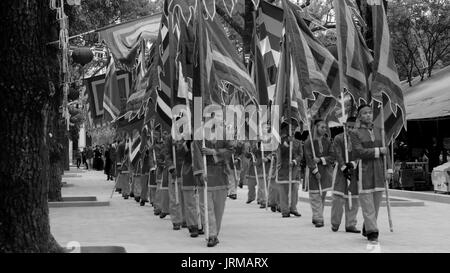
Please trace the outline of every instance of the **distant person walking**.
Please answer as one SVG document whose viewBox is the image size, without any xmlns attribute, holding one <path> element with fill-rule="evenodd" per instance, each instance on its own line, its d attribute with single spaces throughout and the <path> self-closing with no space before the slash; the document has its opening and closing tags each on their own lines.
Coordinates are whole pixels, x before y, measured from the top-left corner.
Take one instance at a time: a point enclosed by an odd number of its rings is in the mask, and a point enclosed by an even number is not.
<svg viewBox="0 0 450 273">
<path fill-rule="evenodd" d="M 81 153 L 82 160 L 82 164 L 84 164 L 86 168 L 87 169 L 88 169 L 87 156 L 87 152 L 85 147 Z"/>
<path fill-rule="evenodd" d="M 104 172 L 107 176 L 107 181 L 109 180 L 113 181 L 113 172 L 111 154 L 111 145 L 108 145 L 110 146 L 106 149 L 105 150 L 104 154 L 105 160 L 104 168 Z"/>
<path fill-rule="evenodd" d="M 80 151 L 78 148 L 75 153 L 75 156 L 77 168 L 78 169 L 80 168 L 82 156 Z"/>
</svg>

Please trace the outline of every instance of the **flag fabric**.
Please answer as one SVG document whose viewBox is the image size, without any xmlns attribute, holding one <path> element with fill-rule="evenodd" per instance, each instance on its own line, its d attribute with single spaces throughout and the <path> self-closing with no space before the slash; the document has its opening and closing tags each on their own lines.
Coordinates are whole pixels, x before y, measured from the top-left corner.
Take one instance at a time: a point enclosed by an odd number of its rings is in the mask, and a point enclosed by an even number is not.
<svg viewBox="0 0 450 273">
<path fill-rule="evenodd" d="M 136 170 L 139 161 L 141 156 L 141 137 L 140 130 L 134 130 L 132 133 L 130 141 L 130 151 L 129 149 L 130 155 L 130 161 L 134 169 Z"/>
<path fill-rule="evenodd" d="M 104 41 L 112 53 L 116 60 L 131 68 L 133 67 L 139 45 L 142 40 L 155 41 L 158 36 L 158 31 L 161 20 L 161 13 L 151 15 L 127 22 L 106 27 L 99 30 L 98 29 L 100 42 Z"/>
<path fill-rule="evenodd" d="M 274 101 L 277 75 L 279 67 L 281 47 L 280 44 L 282 38 L 281 35 L 283 27 L 283 10 L 265 1 L 261 1 L 257 7 L 255 22 L 255 32 L 253 37 L 253 41 L 255 48 L 254 59 L 256 60 L 255 64 L 258 65 L 258 74 L 261 75 L 256 82 L 257 84 L 264 79 L 262 76 L 264 75 L 266 82 L 267 100 Z M 256 88 L 260 93 L 260 86 Z M 261 62 L 263 63 L 261 68 Z"/>
<path fill-rule="evenodd" d="M 133 83 L 132 92 L 127 101 L 127 111 L 137 111 L 141 106 L 144 99 L 149 81 L 148 77 L 151 75 L 147 71 L 148 67 L 146 66 L 145 53 L 145 41 L 142 41 L 139 50 L 138 59 L 135 67 L 133 70 L 134 79 L 135 79 Z"/>
<path fill-rule="evenodd" d="M 159 85 L 156 90 L 157 97 L 156 100 L 156 111 L 163 127 L 167 128 L 171 128 L 172 124 L 172 94 L 174 79 L 173 71 L 175 52 L 174 42 L 172 31 L 171 17 L 168 8 L 169 0 L 164 0 L 164 9 L 161 21 L 161 24 L 159 32 L 159 38 L 161 42 L 159 49 L 159 53 L 160 55 L 158 69 Z"/>
<path fill-rule="evenodd" d="M 239 88 L 252 98 L 256 98 L 256 90 L 253 80 L 240 60 L 238 56 L 235 48 L 228 39 L 220 26 L 218 21 L 206 19 L 202 20 L 196 17 L 194 30 L 196 34 L 195 48 L 196 60 L 195 69 L 198 71 L 193 73 L 199 78 L 197 82 L 202 84 L 194 85 L 193 96 L 201 96 L 204 104 L 218 103 L 222 103 L 219 86 L 225 83 L 232 84 L 235 88 Z M 204 14 L 200 10 L 202 5 L 198 5 L 197 10 L 197 14 Z"/>
<path fill-rule="evenodd" d="M 118 84 L 114 59 L 112 55 L 110 55 L 110 60 L 106 70 L 105 83 L 103 102 L 103 107 L 113 119 L 117 118 L 119 116 L 120 112 L 121 103 Z"/>
<path fill-rule="evenodd" d="M 286 41 L 287 37 L 283 37 L 281 56 L 278 73 L 275 95 L 274 101 L 274 105 L 278 106 L 279 112 L 273 111 L 271 118 L 281 120 L 282 122 L 291 120 L 292 119 L 296 120 L 298 124 L 302 122 L 306 124 L 307 120 L 304 101 L 300 93 L 300 86 L 299 79 L 297 75 L 296 67 L 293 62 L 288 44 Z"/>
<path fill-rule="evenodd" d="M 104 110 L 104 104 L 105 78 L 105 74 L 86 79 L 87 93 L 87 107 L 88 115 L 91 127 L 97 127 L 101 126 L 106 122 L 112 121 L 112 117 L 106 112 L 107 118 L 104 118 L 105 111 Z M 129 72 L 123 71 L 117 71 L 116 73 L 119 95 L 119 101 L 126 100 L 126 99 L 130 92 L 131 86 L 131 76 Z M 122 108 L 122 104 L 120 107 Z"/>
<path fill-rule="evenodd" d="M 315 100 L 313 91 L 321 94 L 325 96 L 333 96 L 337 98 L 339 95 L 339 84 L 338 65 L 337 61 L 329 51 L 317 40 L 309 29 L 304 21 L 301 17 L 297 6 L 285 0 L 283 0 L 287 47 L 291 49 L 290 52 L 299 81 L 300 91 L 303 99 Z"/>
<path fill-rule="evenodd" d="M 383 103 L 376 100 L 373 101 L 373 120 L 374 125 L 380 127 L 381 125 L 381 115 L 380 113 L 382 108 L 384 111 L 384 120 L 386 146 L 390 143 L 392 139 L 395 139 L 400 133 L 403 127 L 403 119 L 404 121 L 403 113 L 397 105 L 397 113 L 392 112 L 392 108 L 391 101 L 387 94 L 383 92 L 382 94 L 382 99 Z"/>
<path fill-rule="evenodd" d="M 370 98 L 371 79 L 373 58 L 358 28 L 353 19 L 353 15 L 357 15 L 355 9 L 351 8 L 352 4 L 349 0 L 334 0 L 333 4 L 335 9 L 336 18 L 338 58 L 340 62 L 341 75 L 343 76 L 342 83 L 343 87 L 350 93 L 357 104 L 361 104 L 361 101 L 369 102 Z"/>
<path fill-rule="evenodd" d="M 231 84 L 247 93 L 251 97 L 256 97 L 256 89 L 253 80 L 246 69 L 236 51 L 235 46 L 231 43 L 217 20 L 205 20 L 204 25 L 205 34 L 204 39 L 204 44 L 206 48 L 205 63 L 207 69 L 206 73 L 207 79 L 211 84 L 225 82 Z M 214 70 L 214 74 L 210 72 Z"/>
<path fill-rule="evenodd" d="M 393 54 L 387 19 L 383 3 L 381 0 L 369 0 L 368 3 L 372 12 L 372 16 L 374 51 L 373 75 L 372 90 L 372 97 L 380 102 L 385 99 L 382 95 L 383 92 L 391 103 L 391 112 L 397 115 L 396 119 L 401 119 L 401 125 L 405 124 L 406 111 L 405 110 L 403 94 Z M 398 134 L 401 127 L 393 134 Z M 388 124 L 386 124 L 386 135 L 388 132 L 387 128 Z M 402 110 L 399 112 L 396 110 L 398 109 Z"/>
</svg>

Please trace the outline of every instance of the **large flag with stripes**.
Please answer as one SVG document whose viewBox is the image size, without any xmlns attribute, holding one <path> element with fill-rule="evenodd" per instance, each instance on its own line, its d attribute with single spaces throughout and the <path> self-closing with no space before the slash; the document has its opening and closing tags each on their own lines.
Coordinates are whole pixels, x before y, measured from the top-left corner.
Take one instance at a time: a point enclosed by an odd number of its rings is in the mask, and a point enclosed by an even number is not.
<svg viewBox="0 0 450 273">
<path fill-rule="evenodd" d="M 110 60 L 106 70 L 105 83 L 103 102 L 103 107 L 114 120 L 120 115 L 121 101 L 119 91 L 118 81 L 116 73 L 116 69 L 113 55 L 110 55 Z"/>
<path fill-rule="evenodd" d="M 162 125 L 166 128 L 171 128 L 172 124 L 172 101 L 175 78 L 174 75 L 174 71 L 175 45 L 176 41 L 174 40 L 172 19 L 174 18 L 169 13 L 168 7 L 169 1 L 165 0 L 164 3 L 164 9 L 161 21 L 161 24 L 159 32 L 159 38 L 161 42 L 159 48 L 159 53 L 160 55 L 158 68 L 159 86 L 156 90 L 157 91 L 156 108 L 157 113 Z"/>
<path fill-rule="evenodd" d="M 217 20 L 202 19 L 197 15 L 195 22 L 195 28 L 196 38 L 194 54 L 196 54 L 196 62 L 194 70 L 198 68 L 197 77 L 200 77 L 199 81 L 202 81 L 201 85 L 194 85 L 193 95 L 202 97 L 204 104 L 218 103 L 222 103 L 219 86 L 225 83 L 234 85 L 235 88 L 239 88 L 252 98 L 256 98 L 256 90 L 253 80 L 239 57 L 233 44 L 229 41 L 220 24 Z M 197 14 L 204 14 L 202 11 L 197 11 Z M 201 9 L 201 5 L 196 8 Z"/>
<path fill-rule="evenodd" d="M 281 56 L 277 79 L 275 96 L 273 105 L 278 106 L 278 111 L 272 111 L 272 119 L 275 119 L 283 121 L 289 121 L 293 119 L 299 123 L 301 122 L 306 123 L 307 121 L 305 100 L 303 100 L 300 91 L 299 77 L 297 75 L 296 65 L 293 63 L 293 59 L 291 55 L 290 50 L 286 41 L 287 37 L 284 37 L 282 44 Z"/>
<path fill-rule="evenodd" d="M 267 86 L 265 90 L 267 93 L 267 100 L 274 101 L 277 76 L 279 67 L 281 47 L 280 44 L 282 38 L 281 36 L 283 28 L 283 10 L 265 1 L 261 1 L 256 12 L 255 25 L 255 32 L 253 37 L 255 45 L 254 46 L 255 50 L 254 54 L 255 64 L 252 66 L 255 70 L 255 65 L 258 65 L 257 68 L 259 76 L 256 83 L 261 82 L 265 80 Z M 261 85 L 259 85 L 257 89 L 260 93 Z"/>
<path fill-rule="evenodd" d="M 287 47 L 291 49 L 290 51 L 299 81 L 300 90 L 303 99 L 315 100 L 313 91 L 321 94 L 325 96 L 333 96 L 337 98 L 339 95 L 339 84 L 338 65 L 337 61 L 331 53 L 317 40 L 309 29 L 299 13 L 299 7 L 287 0 L 283 0 Z"/>
<path fill-rule="evenodd" d="M 133 66 L 139 45 L 142 40 L 155 41 L 158 36 L 158 31 L 161 19 L 161 13 L 143 17 L 127 22 L 106 27 L 99 30 L 99 37 L 100 41 L 104 41 L 116 59 L 132 68 Z"/>
<path fill-rule="evenodd" d="M 106 112 L 107 117 L 104 117 L 105 113 L 104 103 L 105 83 L 105 74 L 86 79 L 87 90 L 87 102 L 89 122 L 92 127 L 97 127 L 101 126 L 106 122 L 112 121 L 112 117 Z M 129 95 L 131 87 L 131 76 L 129 72 L 121 71 L 117 71 L 116 73 L 118 88 L 118 95 L 120 101 L 125 100 Z"/>
<path fill-rule="evenodd" d="M 391 111 L 396 115 L 395 118 L 401 120 L 398 122 L 391 122 L 396 124 L 401 123 L 401 125 L 406 124 L 405 120 L 406 114 L 403 95 L 397 70 L 393 54 L 393 49 L 391 43 L 387 19 L 383 3 L 381 0 L 371 0 L 367 2 L 371 8 L 372 13 L 372 17 L 374 49 L 374 63 L 372 89 L 372 95 L 374 99 L 381 101 L 382 93 L 385 94 L 391 103 Z M 386 134 L 392 134 L 396 137 L 402 126 L 399 128 L 392 128 L 396 132 L 391 132 L 388 130 L 389 122 L 387 114 L 386 116 Z"/>
<path fill-rule="evenodd" d="M 353 18 L 357 10 L 349 7 L 353 5 L 347 0 L 334 0 L 333 4 L 335 9 L 337 29 L 337 36 L 338 58 L 340 62 L 341 75 L 343 76 L 342 83 L 343 87 L 350 93 L 358 105 L 363 100 L 368 103 L 370 99 L 370 79 L 372 71 L 371 67 L 373 60 L 373 58 Z"/>
</svg>

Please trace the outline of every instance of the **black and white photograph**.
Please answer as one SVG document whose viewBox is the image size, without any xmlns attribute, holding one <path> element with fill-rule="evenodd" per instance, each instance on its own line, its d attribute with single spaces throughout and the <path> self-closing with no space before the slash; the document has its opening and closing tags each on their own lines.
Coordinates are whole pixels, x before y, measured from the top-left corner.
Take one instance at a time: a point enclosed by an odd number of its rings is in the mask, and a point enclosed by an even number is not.
<svg viewBox="0 0 450 273">
<path fill-rule="evenodd" d="M 0 4 L 0 43 L 2 51 L 0 65 L 0 253 L 150 253 L 163 260 L 168 272 L 228 271 L 233 272 L 256 271 L 275 272 L 279 265 L 295 265 L 297 254 L 450 253 L 450 0 L 2 0 Z"/>
</svg>

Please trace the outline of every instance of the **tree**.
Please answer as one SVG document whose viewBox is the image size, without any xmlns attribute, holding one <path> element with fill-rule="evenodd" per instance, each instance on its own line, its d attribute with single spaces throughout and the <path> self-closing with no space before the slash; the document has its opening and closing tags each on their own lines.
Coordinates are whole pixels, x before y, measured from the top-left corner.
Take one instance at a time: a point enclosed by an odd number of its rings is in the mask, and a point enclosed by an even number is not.
<svg viewBox="0 0 450 273">
<path fill-rule="evenodd" d="M 47 197 L 48 188 L 47 183 L 48 150 L 47 131 L 49 104 L 51 96 L 57 92 L 59 88 L 51 88 L 51 60 L 56 59 L 56 49 L 45 45 L 57 37 L 54 24 L 55 12 L 50 12 L 49 1 L 39 1 L 33 0 L 23 1 L 5 0 L 0 3 L 3 14 L 0 20 L 2 26 L 0 33 L 2 38 L 0 42 L 3 51 L 0 70 L 0 127 L 0 147 L 1 151 L 0 158 L 0 252 L 58 252 L 63 251 L 51 234 L 50 230 Z"/>
<path fill-rule="evenodd" d="M 437 62 L 441 60 L 446 64 L 450 59 L 450 19 L 448 15 L 450 12 L 450 5 L 448 1 L 436 0 L 398 0 L 389 4 L 388 17 L 391 29 L 396 61 L 400 66 L 399 72 L 401 78 L 406 76 L 409 82 L 415 75 L 419 75 L 423 81 L 426 73 L 431 78 L 431 74 Z M 422 64 L 421 59 L 425 59 L 428 66 Z"/>
</svg>

